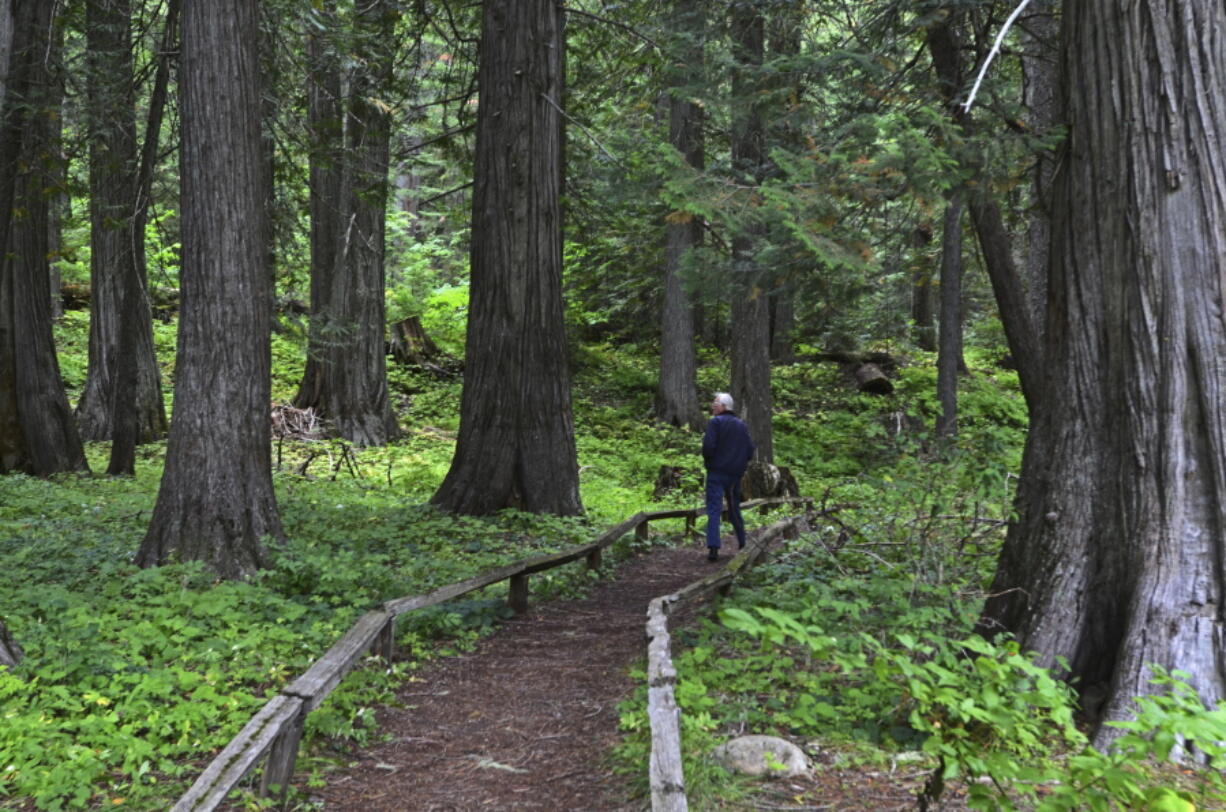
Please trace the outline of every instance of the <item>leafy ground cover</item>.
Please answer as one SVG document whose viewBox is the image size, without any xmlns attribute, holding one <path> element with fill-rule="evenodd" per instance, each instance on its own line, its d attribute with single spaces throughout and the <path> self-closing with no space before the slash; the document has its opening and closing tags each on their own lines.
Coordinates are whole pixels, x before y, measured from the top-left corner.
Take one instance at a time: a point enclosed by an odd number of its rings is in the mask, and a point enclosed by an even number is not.
<svg viewBox="0 0 1226 812">
<path fill-rule="evenodd" d="M 423 592 L 521 557 L 578 543 L 637 510 L 698 503 L 702 490 L 698 435 L 649 421 L 656 369 L 652 354 L 631 347 L 588 344 L 575 351 L 575 409 L 585 517 L 564 520 L 506 511 L 487 520 L 442 515 L 425 504 L 447 470 L 458 424 L 459 379 L 405 368 L 390 371 L 405 437 L 386 448 L 357 450 L 332 440 L 285 437 L 274 440 L 275 485 L 289 541 L 275 548 L 272 566 L 248 583 L 218 583 L 192 563 L 143 571 L 131 566 L 156 496 L 164 445 L 142 447 L 136 477 L 0 478 L 0 611 L 28 656 L 16 673 L 0 672 L 0 800 L 18 808 L 164 808 L 263 701 L 325 650 L 360 613 L 390 598 Z M 775 370 L 777 461 L 790 467 L 803 491 L 835 509 L 817 529 L 724 606 L 719 618 L 683 635 L 679 660 L 689 779 L 696 804 L 717 805 L 751 790 L 706 764 L 701 755 L 718 739 L 736 731 L 779 732 L 819 745 L 839 763 L 852 765 L 918 750 L 948 776 L 986 776 L 1006 782 L 1009 793 L 983 783 L 983 805 L 1030 799 L 1061 797 L 1032 765 L 1058 753 L 1063 786 L 1100 789 L 1103 796 L 1172 803 L 1190 792 L 1184 781 L 1154 781 L 1138 764 L 1164 746 L 1132 731 L 1133 759 L 1091 755 L 1073 724 L 1067 691 L 1019 653 L 969 636 L 1007 517 L 1026 417 L 1013 375 L 971 360 L 975 374 L 963 382 L 961 435 L 954 445 L 939 445 L 927 433 L 936 415 L 932 359 L 918 356 L 902 367 L 891 398 L 856 394 L 834 365 L 804 361 Z M 399 645 L 412 656 L 392 669 L 360 669 L 308 720 L 308 745 L 337 741 L 358 745 L 376 735 L 372 710 L 421 662 L 471 646 L 502 614 L 502 593 L 477 596 L 414 616 L 399 625 Z M 1220 741 L 1217 717 L 1195 706 L 1174 680 L 1171 699 L 1146 711 L 1169 740 Z M 288 402 L 302 370 L 302 335 L 291 325 L 274 339 L 275 399 Z M 83 384 L 86 319 L 70 312 L 57 326 L 65 380 L 74 391 Z M 640 696 L 624 707 L 625 740 L 616 759 L 625 771 L 642 774 L 646 743 Z M 535 599 L 578 593 L 592 576 L 575 567 L 534 577 Z M 707 357 L 699 374 L 704 396 L 727 385 L 727 362 Z M 682 487 L 653 499 L 654 477 L 662 464 L 683 468 Z M 157 325 L 157 343 L 167 380 L 173 380 L 173 325 Z M 104 469 L 105 445 L 88 449 L 95 470 Z M 440 308 L 463 306 L 449 293 Z"/>
</svg>

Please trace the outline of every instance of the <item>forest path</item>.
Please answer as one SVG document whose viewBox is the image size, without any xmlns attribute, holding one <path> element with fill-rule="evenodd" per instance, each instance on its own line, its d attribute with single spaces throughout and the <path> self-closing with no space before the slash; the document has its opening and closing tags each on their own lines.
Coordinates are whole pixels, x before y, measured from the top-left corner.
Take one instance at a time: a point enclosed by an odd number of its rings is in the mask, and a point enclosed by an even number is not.
<svg viewBox="0 0 1226 812">
<path fill-rule="evenodd" d="M 326 786 L 308 791 L 326 812 L 468 812 L 472 810 L 531 810 L 601 812 L 637 812 L 651 808 L 649 796 L 632 797 L 634 777 L 614 775 L 607 758 L 619 739 L 618 704 L 636 688 L 627 669 L 646 654 L 645 620 L 648 602 L 708 575 L 728 561 L 727 553 L 715 564 L 709 563 L 701 540 L 682 547 L 660 548 L 619 564 L 613 578 L 596 583 L 585 598 L 532 605 L 527 614 L 507 621 L 466 655 L 429 662 L 398 690 L 395 704 L 378 710 L 379 729 L 389 740 L 362 750 L 343 768 L 325 774 Z M 887 812 L 916 809 L 916 794 L 929 772 L 914 765 L 836 766 L 835 754 L 821 752 L 810 776 L 761 784 L 755 798 L 732 803 L 727 809 L 864 810 Z M 674 632 L 710 606 L 702 602 L 678 608 L 669 622 Z M 940 809 L 965 810 L 965 788 L 950 786 Z M 690 809 L 715 809 L 691 798 Z M 734 552 L 735 542 L 725 538 L 724 551 Z"/>
<path fill-rule="evenodd" d="M 627 668 L 645 655 L 645 624 L 648 601 L 708 575 L 726 561 L 706 562 L 705 547 L 696 544 L 683 548 L 659 548 L 620 564 L 613 579 L 597 582 L 585 598 L 532 605 L 527 614 L 507 621 L 469 653 L 427 664 L 397 691 L 397 707 L 384 707 L 378 711 L 379 730 L 390 739 L 362 751 L 346 769 L 328 773 L 326 787 L 309 791 L 330 810 L 411 810 L 429 812 L 457 810 L 638 810 L 649 801 L 628 802 L 628 781 L 610 771 L 607 753 L 618 741 L 618 704 L 635 689 Z"/>
</svg>

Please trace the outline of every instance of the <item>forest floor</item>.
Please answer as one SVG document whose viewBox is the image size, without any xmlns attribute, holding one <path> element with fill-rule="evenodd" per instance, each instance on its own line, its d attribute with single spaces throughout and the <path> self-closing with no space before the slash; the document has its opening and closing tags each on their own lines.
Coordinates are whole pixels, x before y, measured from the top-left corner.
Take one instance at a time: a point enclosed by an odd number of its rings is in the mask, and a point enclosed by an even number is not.
<svg viewBox="0 0 1226 812">
<path fill-rule="evenodd" d="M 645 810 L 651 799 L 634 793 L 632 778 L 614 773 L 608 755 L 618 741 L 618 704 L 635 690 L 627 669 L 645 657 L 645 621 L 648 602 L 709 574 L 729 559 L 710 564 L 701 545 L 682 548 L 660 548 L 621 564 L 612 580 L 598 582 L 585 598 L 534 605 L 527 614 L 509 621 L 466 654 L 427 664 L 399 689 L 396 702 L 377 711 L 380 729 L 387 739 L 349 757 L 345 767 L 326 773 L 326 786 L 309 790 L 310 798 L 327 810 L 446 812 L 476 810 Z M 834 768 L 819 754 L 808 777 L 765 782 L 752 796 L 725 808 L 782 810 L 910 810 L 928 771 L 915 769 Z M 702 604 L 674 613 L 670 628 L 679 628 L 710 607 Z M 964 809 L 955 792 L 947 792 L 945 809 Z"/>
</svg>

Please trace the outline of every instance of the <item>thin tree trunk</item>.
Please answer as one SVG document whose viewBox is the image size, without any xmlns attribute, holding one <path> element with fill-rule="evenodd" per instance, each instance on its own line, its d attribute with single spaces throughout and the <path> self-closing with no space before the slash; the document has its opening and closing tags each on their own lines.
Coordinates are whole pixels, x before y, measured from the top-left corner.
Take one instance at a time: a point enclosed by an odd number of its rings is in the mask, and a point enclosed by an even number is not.
<svg viewBox="0 0 1226 812">
<path fill-rule="evenodd" d="M 562 39 L 557 6 L 549 0 L 522 0 L 512 3 L 484 3 L 479 79 L 482 101 L 478 113 L 473 216 L 470 301 L 460 432 L 451 468 L 432 502 L 446 510 L 484 515 L 507 507 L 565 515 L 581 512 L 561 285 L 561 222 L 559 204 L 562 177 L 560 116 Z"/>
<path fill-rule="evenodd" d="M 147 281 L 147 261 L 144 240 L 168 87 L 171 54 L 177 40 L 180 0 L 169 0 L 150 98 L 145 133 L 135 180 L 135 196 L 127 237 L 134 261 L 125 268 L 121 306 L 118 354 L 111 404 L 112 423 L 111 452 L 107 473 L 113 476 L 135 474 L 135 448 L 139 442 L 162 436 L 167 428 L 158 367 L 152 345 L 151 319 Z M 140 399 L 140 393 L 151 391 L 156 403 Z M 142 423 L 145 416 L 153 418 L 151 427 Z"/>
<path fill-rule="evenodd" d="M 967 203 L 976 229 L 1007 341 L 1018 372 L 1020 385 L 1028 405 L 1033 410 L 1037 406 L 1044 374 L 1042 347 L 1042 323 L 1035 321 L 1025 282 L 1014 261 L 1010 237 L 997 206 L 984 191 L 968 195 Z M 954 26 L 957 16 L 956 9 L 952 9 L 927 29 L 927 42 L 935 70 L 955 122 L 963 128 L 970 128 L 970 121 L 955 103 L 957 94 L 961 90 L 964 76 L 961 53 Z"/>
<path fill-rule="evenodd" d="M 163 476 L 151 523 L 135 560 L 144 567 L 185 560 L 201 560 L 222 578 L 242 578 L 266 564 L 264 540 L 284 537 L 270 477 L 270 279 L 266 267 L 264 190 L 261 146 L 257 0 L 214 0 L 185 4 L 181 63 L 182 111 L 181 181 L 183 253 L 175 404 Z"/>
<path fill-rule="evenodd" d="M 51 43 L 54 5 L 37 0 L 14 0 L 12 7 L 13 36 L 0 125 L 0 246 L 5 247 L 0 265 L 0 473 L 18 470 L 37 475 L 87 469 L 83 449 L 62 383 L 52 335 L 50 311 L 47 300 L 48 268 L 47 190 L 52 188 L 47 163 L 53 117 L 47 106 L 55 96 L 48 52 Z"/>
<path fill-rule="evenodd" d="M 152 440 L 165 434 L 166 422 L 143 273 L 144 231 L 136 231 L 136 210 L 140 207 L 139 174 L 140 162 L 136 139 L 135 98 L 130 36 L 131 14 L 128 0 L 91 0 L 87 3 L 89 58 L 91 289 L 89 367 L 77 414 L 83 437 L 88 440 L 120 439 L 111 469 L 127 472 L 127 459 L 135 454 L 122 444 Z M 123 417 L 117 420 L 116 409 L 123 410 Z"/>
<path fill-rule="evenodd" d="M 957 435 L 957 382 L 959 371 L 963 367 L 962 314 L 961 300 L 962 288 L 962 232 L 961 223 L 963 208 L 962 193 L 958 191 L 950 195 L 947 203 L 944 221 L 940 283 L 940 307 L 937 393 L 942 410 L 936 425 L 936 434 L 941 437 L 951 438 Z"/>
<path fill-rule="evenodd" d="M 701 243 L 702 223 L 696 216 L 671 217 L 666 224 L 666 261 L 664 294 L 661 315 L 661 366 L 655 406 L 656 416 L 665 423 L 701 430 L 702 422 L 696 385 L 695 325 L 690 293 L 686 290 L 681 277 L 686 256 Z M 705 146 L 702 132 L 703 112 L 678 86 L 669 96 L 669 143 L 684 156 L 688 166 L 701 171 L 705 163 Z M 676 79 L 682 87 L 695 79 L 694 73 L 702 61 L 702 32 L 704 24 L 702 7 L 691 0 L 680 0 L 675 7 L 674 20 L 688 40 L 676 60 L 680 65 Z"/>
<path fill-rule="evenodd" d="M 335 41 L 339 34 L 334 0 L 326 0 L 315 10 L 320 25 L 308 24 L 306 32 L 309 153 L 310 272 L 310 330 L 304 375 L 293 404 L 299 408 L 311 408 L 320 405 L 324 385 L 323 362 L 328 342 L 325 321 L 336 261 L 342 219 L 339 202 L 341 193 L 341 172 L 344 149 L 344 131 L 341 98 L 341 69 Z"/>
<path fill-rule="evenodd" d="M 1222 268 L 1226 268 L 1226 165 L 1220 143 L 1226 124 L 1226 44 L 1217 0 L 1196 0 L 1176 5 L 1143 2 L 1126 7 L 1100 0 L 1065 6 L 1063 59 L 1069 134 L 1054 195 L 1052 272 L 1046 347 L 1053 375 L 1029 434 L 1018 498 L 1019 518 L 1010 528 L 985 613 L 984 627 L 1007 629 L 1053 664 L 1062 656 L 1081 686 L 1106 688 L 1105 720 L 1129 716 L 1133 697 L 1151 692 L 1149 664 L 1182 670 L 1209 707 L 1226 697 L 1226 672 L 1223 668 L 1226 500 L 1226 328 L 1221 315 Z M 1104 726 L 1097 733 L 1100 746 L 1119 731 Z"/>
<path fill-rule="evenodd" d="M 765 462 L 773 461 L 771 370 L 770 365 L 770 307 L 766 287 L 766 274 L 756 258 L 764 235 L 762 227 L 751 215 L 732 241 L 733 274 L 731 320 L 731 391 L 739 416 L 748 424 L 757 449 L 756 459 Z M 765 166 L 763 118 L 758 91 L 761 81 L 760 73 L 764 56 L 764 18 L 756 2 L 741 2 L 733 7 L 731 20 L 735 69 L 732 88 L 734 110 L 732 140 L 732 162 L 741 182 L 760 183 Z"/>
</svg>

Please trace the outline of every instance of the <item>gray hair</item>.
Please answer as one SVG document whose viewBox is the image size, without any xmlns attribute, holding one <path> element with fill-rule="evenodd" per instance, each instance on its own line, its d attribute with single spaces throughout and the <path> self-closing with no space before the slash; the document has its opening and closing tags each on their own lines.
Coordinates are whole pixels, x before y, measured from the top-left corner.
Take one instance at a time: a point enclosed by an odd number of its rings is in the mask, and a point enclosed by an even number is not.
<svg viewBox="0 0 1226 812">
<path fill-rule="evenodd" d="M 715 395 L 714 400 L 722 404 L 727 411 L 735 411 L 734 405 L 734 401 L 731 395 L 725 392 L 720 392 Z"/>
</svg>

